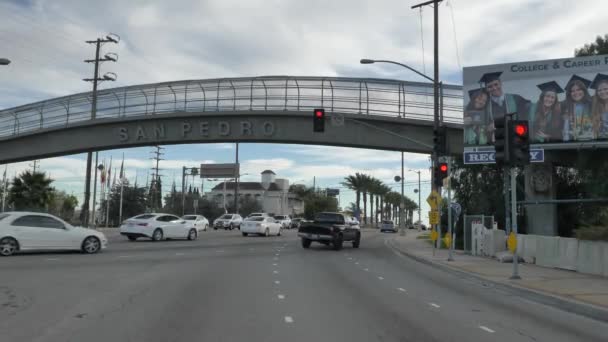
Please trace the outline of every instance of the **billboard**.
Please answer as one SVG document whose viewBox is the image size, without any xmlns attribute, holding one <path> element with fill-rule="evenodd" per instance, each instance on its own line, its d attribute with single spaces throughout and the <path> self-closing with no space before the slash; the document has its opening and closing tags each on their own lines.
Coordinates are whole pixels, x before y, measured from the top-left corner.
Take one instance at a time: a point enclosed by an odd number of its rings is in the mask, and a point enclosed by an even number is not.
<svg viewBox="0 0 608 342">
<path fill-rule="evenodd" d="M 603 140 L 608 140 L 608 55 L 512 63 L 470 67 L 465 67 L 463 71 L 464 106 L 463 114 L 464 124 L 464 147 L 494 145 L 494 129 L 493 120 L 502 117 L 506 114 L 513 114 L 513 119 L 528 120 L 530 128 L 530 139 L 532 144 L 565 143 L 576 143 Z"/>
<path fill-rule="evenodd" d="M 239 173 L 239 164 L 233 163 L 225 163 L 223 164 L 201 164 L 200 171 L 200 178 L 235 178 Z"/>
</svg>

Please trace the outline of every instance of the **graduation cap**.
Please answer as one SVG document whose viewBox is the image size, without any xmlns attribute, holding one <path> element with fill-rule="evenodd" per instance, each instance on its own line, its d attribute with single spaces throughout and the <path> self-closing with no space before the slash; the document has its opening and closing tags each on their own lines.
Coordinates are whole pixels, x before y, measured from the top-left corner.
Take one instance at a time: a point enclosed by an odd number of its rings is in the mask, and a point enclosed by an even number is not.
<svg viewBox="0 0 608 342">
<path fill-rule="evenodd" d="M 468 91 L 469 97 L 470 99 L 474 99 L 475 97 L 479 95 L 479 93 L 484 92 L 485 92 L 485 89 L 483 88 L 477 88 Z"/>
<path fill-rule="evenodd" d="M 593 81 L 590 86 L 591 89 L 596 89 L 600 82 L 604 81 L 608 81 L 608 75 L 598 73 Z"/>
<path fill-rule="evenodd" d="M 481 83 L 485 83 L 486 84 L 499 79 L 502 73 L 503 72 L 492 72 L 488 73 L 485 73 L 481 78 L 479 81 Z"/>
<path fill-rule="evenodd" d="M 556 82 L 555 81 L 551 81 L 541 84 L 537 85 L 537 86 L 542 92 L 551 91 L 552 91 L 558 94 L 564 92 L 563 88 Z"/>
<path fill-rule="evenodd" d="M 577 80 L 581 82 L 585 85 L 585 87 L 589 88 L 591 81 L 587 79 L 581 77 L 575 74 L 574 74 L 568 82 L 568 84 L 566 88 L 570 88 L 569 87 L 573 81 Z"/>
</svg>

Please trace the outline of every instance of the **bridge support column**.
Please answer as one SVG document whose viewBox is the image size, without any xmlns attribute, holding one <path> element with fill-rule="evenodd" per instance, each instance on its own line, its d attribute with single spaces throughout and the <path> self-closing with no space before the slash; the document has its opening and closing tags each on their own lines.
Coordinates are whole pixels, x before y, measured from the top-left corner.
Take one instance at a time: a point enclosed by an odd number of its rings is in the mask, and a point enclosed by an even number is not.
<svg viewBox="0 0 608 342">
<path fill-rule="evenodd" d="M 525 198 L 527 201 L 540 200 L 552 200 L 556 198 L 556 187 L 553 175 L 553 164 L 549 162 L 539 164 L 531 164 L 526 166 L 524 170 L 525 186 Z M 528 205 L 525 207 L 527 228 L 526 230 L 528 234 L 552 236 L 558 235 L 557 224 L 557 204 L 539 204 L 537 205 Z"/>
</svg>

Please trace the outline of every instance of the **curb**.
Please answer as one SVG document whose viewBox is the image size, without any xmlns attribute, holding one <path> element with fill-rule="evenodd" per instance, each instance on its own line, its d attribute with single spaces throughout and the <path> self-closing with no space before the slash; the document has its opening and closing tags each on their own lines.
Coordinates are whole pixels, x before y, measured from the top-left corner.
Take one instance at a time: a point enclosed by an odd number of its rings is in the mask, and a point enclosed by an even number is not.
<svg viewBox="0 0 608 342">
<path fill-rule="evenodd" d="M 464 276 L 488 283 L 501 290 L 510 292 L 524 298 L 565 311 L 573 313 L 599 321 L 608 323 L 608 309 L 591 304 L 568 299 L 519 286 L 495 281 L 483 277 L 457 268 L 423 258 L 404 251 L 395 246 L 394 239 L 385 240 L 387 246 L 397 253 L 421 263 L 429 265 L 457 275 Z"/>
</svg>

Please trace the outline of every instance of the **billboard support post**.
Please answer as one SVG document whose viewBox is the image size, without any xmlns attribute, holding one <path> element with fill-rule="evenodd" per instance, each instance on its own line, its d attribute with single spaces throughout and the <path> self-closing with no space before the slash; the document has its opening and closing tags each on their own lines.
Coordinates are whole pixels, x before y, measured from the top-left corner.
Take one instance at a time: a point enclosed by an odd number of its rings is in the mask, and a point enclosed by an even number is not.
<svg viewBox="0 0 608 342">
<path fill-rule="evenodd" d="M 517 238 L 517 213 L 516 206 L 517 202 L 516 187 L 516 168 L 511 166 L 510 172 L 511 194 L 511 216 L 513 232 Z M 512 275 L 509 279 L 521 279 L 518 272 L 518 253 L 517 246 L 513 252 L 513 268 Z"/>
</svg>

